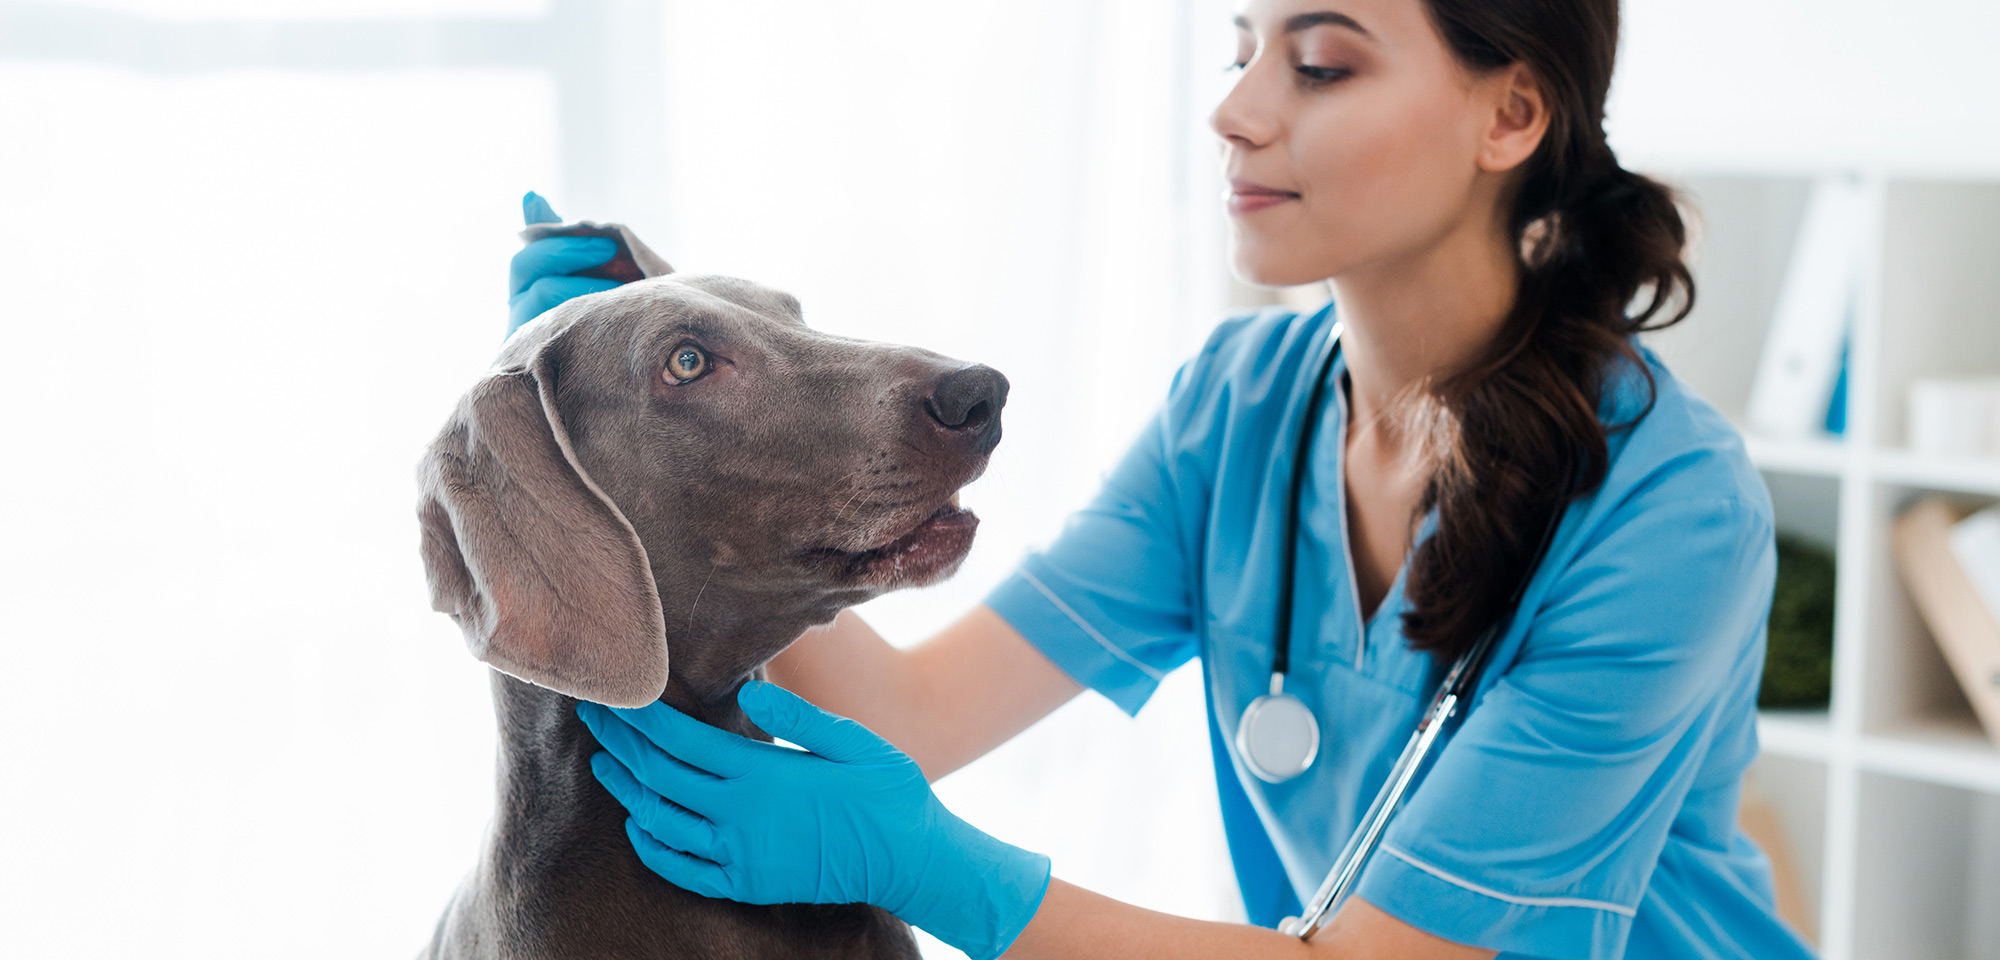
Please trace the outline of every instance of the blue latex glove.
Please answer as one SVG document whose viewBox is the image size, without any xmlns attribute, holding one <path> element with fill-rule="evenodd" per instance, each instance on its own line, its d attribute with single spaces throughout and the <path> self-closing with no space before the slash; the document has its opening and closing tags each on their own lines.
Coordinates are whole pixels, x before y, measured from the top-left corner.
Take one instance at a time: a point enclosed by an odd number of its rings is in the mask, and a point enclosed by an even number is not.
<svg viewBox="0 0 2000 960">
<path fill-rule="evenodd" d="M 755 903 L 867 903 L 881 907 L 979 960 L 988 960 L 1006 949 L 1034 915 L 1049 885 L 1049 859 L 999 841 L 962 821 L 940 804 L 916 762 L 857 722 L 827 713 L 774 684 L 753 681 L 739 691 L 738 702 L 756 726 L 805 750 L 756 741 L 708 726 L 660 703 L 631 711 L 582 702 L 577 712 L 608 752 L 595 754 L 590 762 L 599 781 L 628 809 L 627 833 L 643 863 L 670 882 L 702 895 Z"/>
<path fill-rule="evenodd" d="M 617 243 L 608 237 L 548 237 L 528 244 L 512 258 L 510 273 L 510 318 L 508 333 L 568 299 L 617 287 L 619 283 L 613 280 L 566 275 L 604 264 L 616 255 Z M 526 225 L 563 222 L 544 198 L 532 191 L 523 197 L 523 212 Z"/>
</svg>

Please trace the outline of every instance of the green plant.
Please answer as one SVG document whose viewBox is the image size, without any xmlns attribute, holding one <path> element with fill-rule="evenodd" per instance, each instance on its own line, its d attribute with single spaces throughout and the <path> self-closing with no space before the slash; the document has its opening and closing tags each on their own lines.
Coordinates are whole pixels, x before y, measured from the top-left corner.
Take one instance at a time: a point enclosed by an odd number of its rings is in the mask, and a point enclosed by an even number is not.
<svg viewBox="0 0 2000 960">
<path fill-rule="evenodd" d="M 1769 623 L 1768 650 L 1757 705 L 1766 708 L 1825 708 L 1829 701 L 1831 675 L 1836 562 L 1830 551 L 1790 535 L 1777 536 L 1777 577 Z"/>
</svg>

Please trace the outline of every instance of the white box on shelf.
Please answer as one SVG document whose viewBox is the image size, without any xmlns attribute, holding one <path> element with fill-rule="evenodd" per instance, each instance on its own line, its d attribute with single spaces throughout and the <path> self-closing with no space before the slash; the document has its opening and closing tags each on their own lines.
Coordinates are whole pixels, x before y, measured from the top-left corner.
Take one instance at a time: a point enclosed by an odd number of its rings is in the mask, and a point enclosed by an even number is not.
<svg viewBox="0 0 2000 960">
<path fill-rule="evenodd" d="M 1916 379 L 1909 386 L 1907 434 L 1910 450 L 1926 454 L 1973 457 L 2000 451 L 2000 406 L 2000 379 L 1992 378 Z"/>
</svg>

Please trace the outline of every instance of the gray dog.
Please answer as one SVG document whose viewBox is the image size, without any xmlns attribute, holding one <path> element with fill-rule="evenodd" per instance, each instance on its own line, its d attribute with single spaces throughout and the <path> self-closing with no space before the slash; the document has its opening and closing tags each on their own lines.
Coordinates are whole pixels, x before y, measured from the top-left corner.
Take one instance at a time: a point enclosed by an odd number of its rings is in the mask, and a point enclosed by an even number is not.
<svg viewBox="0 0 2000 960">
<path fill-rule="evenodd" d="M 443 915 L 425 958 L 916 958 L 916 943 L 904 923 L 873 906 L 751 905 L 708 899 L 672 886 L 642 866 L 624 834 L 625 811 L 593 779 L 587 758 L 599 748 L 575 715 L 576 698 L 633 707 L 660 700 L 719 728 L 769 740 L 736 708 L 734 692 L 805 629 L 886 590 L 934 582 L 952 573 L 971 545 L 977 519 L 957 506 L 957 490 L 981 473 L 998 438 L 1008 382 L 997 372 L 917 349 L 839 338 L 807 329 L 794 297 L 734 278 L 678 275 L 622 227 L 584 224 L 532 229 L 530 238 L 566 232 L 614 236 L 622 251 L 603 274 L 639 282 L 565 303 L 524 328 L 505 346 L 494 369 L 466 394 L 420 465 L 422 544 L 434 605 L 459 623 L 475 656 L 490 665 L 500 744 L 496 811 L 480 858 Z"/>
</svg>

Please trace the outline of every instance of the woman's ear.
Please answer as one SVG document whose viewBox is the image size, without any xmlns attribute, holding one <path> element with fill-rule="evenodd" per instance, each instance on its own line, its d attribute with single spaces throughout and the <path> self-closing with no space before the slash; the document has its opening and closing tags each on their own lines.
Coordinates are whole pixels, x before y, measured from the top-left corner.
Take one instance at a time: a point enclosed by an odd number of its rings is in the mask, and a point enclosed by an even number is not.
<svg viewBox="0 0 2000 960">
<path fill-rule="evenodd" d="M 1532 157 L 1547 133 L 1550 117 L 1541 87 L 1531 71 L 1524 64 L 1514 63 L 1497 71 L 1482 83 L 1490 103 L 1491 121 L 1482 136 L 1478 159 L 1479 169 L 1490 172 L 1504 172 L 1514 169 Z"/>
</svg>

